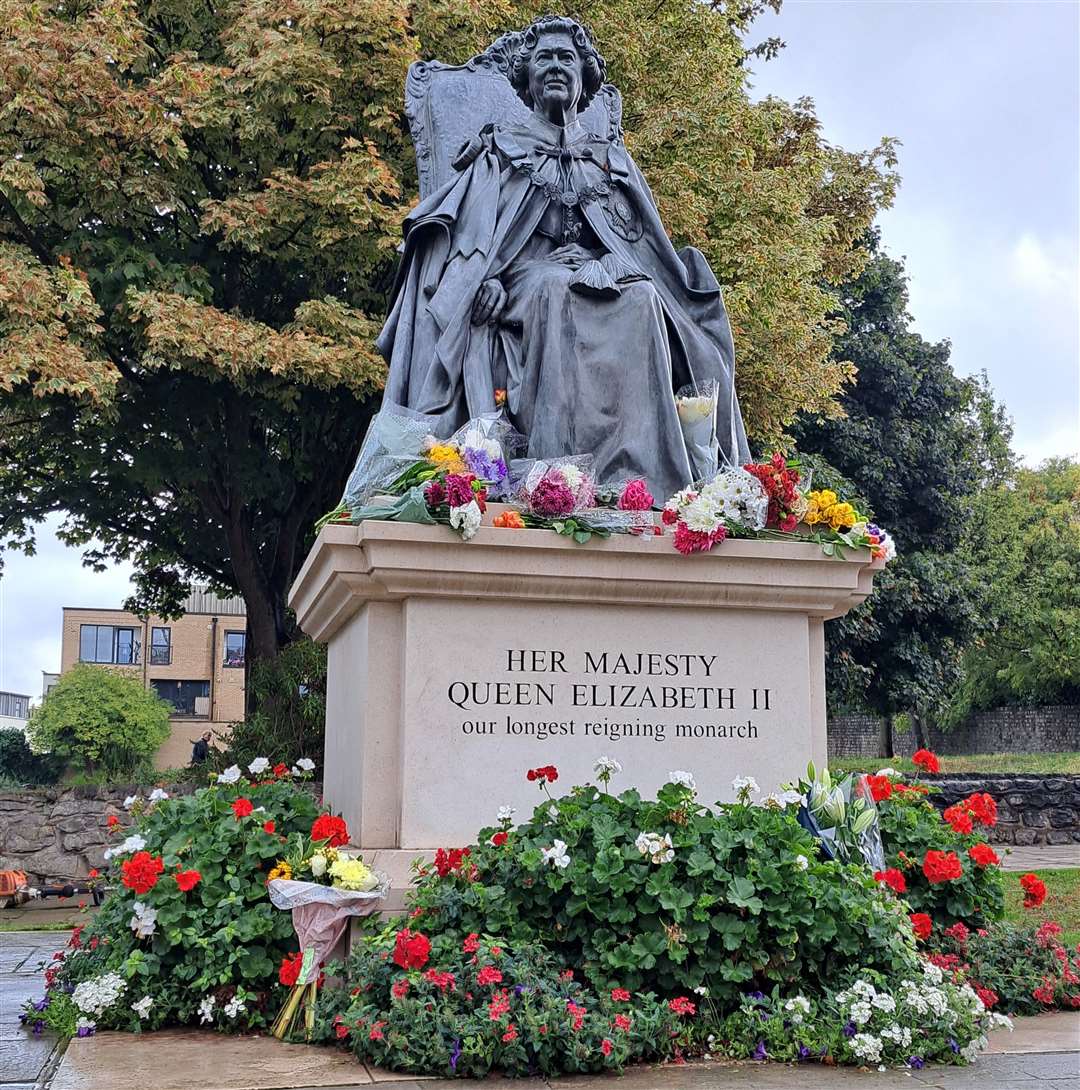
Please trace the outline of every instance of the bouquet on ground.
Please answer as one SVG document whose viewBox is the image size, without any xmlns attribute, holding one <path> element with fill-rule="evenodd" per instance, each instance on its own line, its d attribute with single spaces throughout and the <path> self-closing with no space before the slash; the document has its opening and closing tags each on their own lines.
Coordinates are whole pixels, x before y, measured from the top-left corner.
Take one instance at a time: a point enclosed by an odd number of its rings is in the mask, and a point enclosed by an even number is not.
<svg viewBox="0 0 1080 1090">
<path fill-rule="evenodd" d="M 286 1037 L 303 1003 L 308 1036 L 312 1030 L 320 967 L 345 932 L 349 917 L 372 914 L 389 890 L 389 879 L 372 871 L 361 858 L 347 850 L 349 835 L 345 820 L 327 813 L 315 819 L 308 837 L 298 833 L 288 841 L 288 851 L 271 871 L 266 887 L 274 907 L 290 911 L 301 950 L 282 964 L 278 980 L 292 989 L 272 1029 L 278 1039 Z"/>
<path fill-rule="evenodd" d="M 521 438 L 498 411 L 472 419 L 445 441 L 434 434 L 434 419 L 391 404 L 383 407 L 372 422 L 341 504 L 321 519 L 317 528 L 330 522 L 351 523 L 379 519 L 450 525 L 468 541 L 479 527 L 489 496 L 504 495 L 509 483 L 508 460 L 518 446 Z"/>
</svg>

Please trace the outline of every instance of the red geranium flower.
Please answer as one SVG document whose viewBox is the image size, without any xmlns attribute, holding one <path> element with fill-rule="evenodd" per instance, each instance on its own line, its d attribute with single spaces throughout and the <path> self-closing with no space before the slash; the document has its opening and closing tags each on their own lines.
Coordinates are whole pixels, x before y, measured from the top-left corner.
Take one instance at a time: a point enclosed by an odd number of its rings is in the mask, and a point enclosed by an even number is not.
<svg viewBox="0 0 1080 1090">
<path fill-rule="evenodd" d="M 989 1010 L 998 1002 L 999 998 L 997 994 L 992 990 L 986 987 L 976 984 L 973 988 L 985 1007 Z"/>
<path fill-rule="evenodd" d="M 1000 863 L 1000 859 L 994 851 L 988 844 L 980 842 L 968 850 L 969 857 L 978 865 L 983 867 L 991 865 L 996 865 Z"/>
<path fill-rule="evenodd" d="M 615 988 L 611 990 L 611 999 L 615 1002 L 629 1002 L 631 997 L 630 993 L 627 989 L 619 988 Z"/>
<path fill-rule="evenodd" d="M 931 935 L 933 925 L 931 915 L 924 913 L 914 913 L 909 915 L 909 917 L 914 933 L 919 940 L 924 941 Z"/>
<path fill-rule="evenodd" d="M 505 831 L 498 831 L 491 838 L 491 844 L 494 846 L 499 847 L 505 844 L 508 839 L 508 833 Z"/>
<path fill-rule="evenodd" d="M 884 871 L 879 871 L 874 873 L 874 879 L 887 885 L 899 895 L 906 893 L 907 889 L 906 881 L 902 872 L 896 868 L 890 868 Z"/>
<path fill-rule="evenodd" d="M 152 857 L 148 851 L 140 851 L 124 862 L 121 867 L 123 884 L 138 894 L 145 894 L 155 886 L 164 868 L 162 857 Z"/>
<path fill-rule="evenodd" d="M 501 983 L 503 979 L 501 971 L 496 968 L 489 966 L 485 966 L 478 971 L 477 978 L 477 982 L 479 986 Z"/>
<path fill-rule="evenodd" d="M 527 781 L 532 782 L 538 781 L 542 784 L 546 782 L 555 782 L 558 778 L 558 773 L 555 766 L 548 765 L 529 770 L 527 773 Z"/>
<path fill-rule="evenodd" d="M 91 878 L 96 878 L 99 876 L 99 872 L 97 868 L 91 868 L 88 873 L 87 877 L 93 879 Z"/>
<path fill-rule="evenodd" d="M 1020 883 L 1025 895 L 1023 904 L 1025 908 L 1035 908 L 1041 906 L 1046 899 L 1047 891 L 1045 884 L 1034 874 L 1029 873 L 1021 876 Z"/>
<path fill-rule="evenodd" d="M 328 841 L 328 847 L 339 847 L 347 845 L 349 840 L 349 834 L 346 822 L 342 818 L 326 813 L 316 818 L 311 829 L 311 838 L 315 841 Z"/>
<path fill-rule="evenodd" d="M 303 954 L 299 951 L 292 954 L 285 955 L 279 968 L 279 981 L 283 986 L 291 987 L 297 983 L 302 968 Z"/>
<path fill-rule="evenodd" d="M 436 849 L 433 864 L 439 877 L 445 878 L 452 872 L 461 869 L 465 861 L 470 856 L 470 848 L 458 848 L 447 850 L 443 848 Z"/>
<path fill-rule="evenodd" d="M 696 1011 L 696 1006 L 688 997 L 680 996 L 669 1001 L 668 1005 L 670 1010 L 677 1015 L 682 1016 L 693 1015 Z"/>
<path fill-rule="evenodd" d="M 107 826 L 110 830 L 114 828 L 119 825 L 119 820 L 116 815 L 110 814 L 106 820 Z"/>
<path fill-rule="evenodd" d="M 187 892 L 194 888 L 201 880 L 201 875 L 199 871 L 194 869 L 177 872 L 174 877 L 178 887 L 182 892 Z"/>
<path fill-rule="evenodd" d="M 892 794 L 893 788 L 892 782 L 887 775 L 867 775 L 866 781 L 871 793 L 871 796 L 874 802 L 879 802 L 890 798 Z"/>
<path fill-rule="evenodd" d="M 288 775 L 289 769 L 287 765 L 283 761 L 274 766 L 272 770 L 274 776 L 278 778 Z"/>
<path fill-rule="evenodd" d="M 997 824 L 997 807 L 994 798 L 987 793 L 973 793 L 963 804 L 975 818 L 979 822 L 985 826 L 992 827 Z"/>
<path fill-rule="evenodd" d="M 235 815 L 239 819 L 245 817 L 251 814 L 254 808 L 252 803 L 248 798 L 240 797 L 232 802 L 232 809 Z"/>
<path fill-rule="evenodd" d="M 960 861 L 955 852 L 945 852 L 934 850 L 928 850 L 924 858 L 923 865 L 923 873 L 931 884 L 936 884 L 960 878 L 963 872 Z"/>
<path fill-rule="evenodd" d="M 274 820 L 267 820 L 262 827 L 264 832 L 268 834 L 274 834 L 276 830 L 276 826 Z"/>
<path fill-rule="evenodd" d="M 420 969 L 428 962 L 431 946 L 429 939 L 420 932 L 414 932 L 407 928 L 397 933 L 393 958 L 395 964 L 404 969 Z"/>
<path fill-rule="evenodd" d="M 934 775 L 940 771 L 940 763 L 938 757 L 931 751 L 924 748 L 916 751 L 913 755 L 912 760 L 914 764 L 920 767 L 926 772 Z"/>
<path fill-rule="evenodd" d="M 965 835 L 970 834 L 973 830 L 972 818 L 962 804 L 957 804 L 944 809 L 943 818 L 955 832 Z"/>
</svg>

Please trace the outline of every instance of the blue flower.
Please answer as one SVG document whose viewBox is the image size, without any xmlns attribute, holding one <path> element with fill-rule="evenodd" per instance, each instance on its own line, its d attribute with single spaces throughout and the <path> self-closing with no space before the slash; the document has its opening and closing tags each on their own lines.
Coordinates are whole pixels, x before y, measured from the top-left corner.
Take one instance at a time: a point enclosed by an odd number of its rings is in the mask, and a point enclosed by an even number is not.
<svg viewBox="0 0 1080 1090">
<path fill-rule="evenodd" d="M 78 1028 L 77 1035 L 80 1038 L 88 1037 L 93 1035 L 95 1031 L 93 1027 L 83 1026 Z"/>
<path fill-rule="evenodd" d="M 46 1010 L 50 1003 L 50 997 L 46 995 L 41 999 L 32 1004 L 35 1010 L 40 1012 Z"/>
<path fill-rule="evenodd" d="M 948 1044 L 951 1051 L 955 1054 L 959 1054 L 960 1049 L 955 1039 L 950 1037 L 948 1040 Z"/>
<path fill-rule="evenodd" d="M 801 1044 L 798 1047 L 798 1054 L 800 1059 L 807 1059 L 811 1054 L 811 1050 L 805 1046 Z"/>
<path fill-rule="evenodd" d="M 460 1039 L 455 1039 L 454 1046 L 449 1059 L 451 1070 L 456 1073 L 456 1067 L 459 1059 L 462 1053 Z"/>
<path fill-rule="evenodd" d="M 850 1021 L 843 1027 L 843 1032 L 846 1037 L 851 1038 L 855 1036 L 857 1032 L 857 1028 L 854 1022 Z"/>
<path fill-rule="evenodd" d="M 757 1060 L 763 1060 L 767 1059 L 767 1053 L 764 1042 L 763 1040 L 759 1040 L 753 1054 L 753 1058 Z"/>
<path fill-rule="evenodd" d="M 43 1032 L 45 1025 L 44 1020 L 36 1020 L 32 1025 L 32 1033 L 36 1036 L 40 1036 Z"/>
<path fill-rule="evenodd" d="M 913 1055 L 908 1058 L 907 1062 L 908 1066 L 914 1069 L 922 1069 L 925 1065 L 925 1061 L 919 1056 Z"/>
</svg>

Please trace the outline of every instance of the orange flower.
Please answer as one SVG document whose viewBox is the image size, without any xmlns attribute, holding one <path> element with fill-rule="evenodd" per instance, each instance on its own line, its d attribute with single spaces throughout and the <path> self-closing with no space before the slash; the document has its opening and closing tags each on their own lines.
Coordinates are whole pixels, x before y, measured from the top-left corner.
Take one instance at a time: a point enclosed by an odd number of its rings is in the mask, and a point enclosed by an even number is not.
<svg viewBox="0 0 1080 1090">
<path fill-rule="evenodd" d="M 502 528 L 521 529 L 525 528 L 525 523 L 521 515 L 516 511 L 507 511 L 494 518 L 493 523 L 495 527 Z"/>
</svg>

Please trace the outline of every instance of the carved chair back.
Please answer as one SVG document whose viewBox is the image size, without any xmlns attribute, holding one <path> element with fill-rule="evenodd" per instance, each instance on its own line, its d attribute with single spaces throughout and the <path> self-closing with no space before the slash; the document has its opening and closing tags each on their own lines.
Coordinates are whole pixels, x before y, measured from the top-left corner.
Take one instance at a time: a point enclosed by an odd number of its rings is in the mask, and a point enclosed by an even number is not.
<svg viewBox="0 0 1080 1090">
<path fill-rule="evenodd" d="M 510 58 L 520 43 L 522 32 L 511 32 L 501 37 L 486 50 L 463 65 L 453 66 L 436 61 L 416 62 L 410 66 L 406 82 L 405 107 L 416 152 L 421 200 L 454 177 L 452 163 L 464 145 L 487 124 L 511 124 L 525 120 L 530 112 L 510 84 L 507 76 Z M 618 89 L 605 83 L 579 118 L 586 129 L 616 142 L 621 141 L 622 102 Z"/>
</svg>

